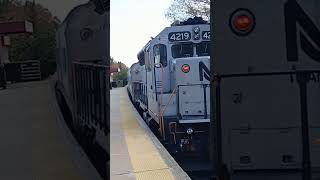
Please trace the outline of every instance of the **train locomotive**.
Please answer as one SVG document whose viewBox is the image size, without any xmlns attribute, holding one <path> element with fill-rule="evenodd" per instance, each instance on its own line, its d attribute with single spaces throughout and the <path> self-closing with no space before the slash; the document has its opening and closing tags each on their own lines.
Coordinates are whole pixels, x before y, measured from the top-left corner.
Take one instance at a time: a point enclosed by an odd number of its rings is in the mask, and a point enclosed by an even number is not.
<svg viewBox="0 0 320 180">
<path fill-rule="evenodd" d="M 209 132 L 210 116 L 210 51 L 210 25 L 201 18 L 195 17 L 183 22 L 175 22 L 171 26 L 166 28 L 146 44 L 138 54 L 138 62 L 132 65 L 128 73 L 128 91 L 133 103 L 140 111 L 144 119 L 150 128 L 160 139 L 165 145 L 170 153 L 174 155 L 184 154 L 191 155 L 202 155 L 207 152 Z"/>
</svg>

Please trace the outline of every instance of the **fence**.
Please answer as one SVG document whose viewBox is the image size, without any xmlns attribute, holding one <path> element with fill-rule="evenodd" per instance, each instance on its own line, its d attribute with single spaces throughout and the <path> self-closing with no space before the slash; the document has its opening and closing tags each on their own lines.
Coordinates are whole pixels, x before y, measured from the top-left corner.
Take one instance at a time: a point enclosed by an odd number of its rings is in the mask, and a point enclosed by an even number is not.
<svg viewBox="0 0 320 180">
<path fill-rule="evenodd" d="M 21 80 L 23 81 L 40 80 L 41 80 L 41 74 L 40 65 L 40 61 L 26 61 L 21 63 Z"/>
<path fill-rule="evenodd" d="M 40 61 L 36 60 L 34 60 L 30 61 L 16 62 L 10 63 L 6 63 L 5 65 L 5 69 L 6 73 L 7 81 L 16 82 L 30 81 L 41 80 L 41 74 Z"/>
</svg>

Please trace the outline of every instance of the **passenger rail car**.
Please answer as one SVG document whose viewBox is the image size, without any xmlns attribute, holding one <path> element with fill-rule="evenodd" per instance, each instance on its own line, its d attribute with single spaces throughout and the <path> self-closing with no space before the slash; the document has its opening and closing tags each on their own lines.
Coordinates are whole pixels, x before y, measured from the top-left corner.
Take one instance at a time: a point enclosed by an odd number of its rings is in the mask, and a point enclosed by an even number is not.
<svg viewBox="0 0 320 180">
<path fill-rule="evenodd" d="M 197 17 L 183 22 L 173 24 L 166 28 L 146 44 L 138 54 L 138 58 L 139 62 L 132 65 L 129 71 L 128 80 L 128 90 L 133 102 L 143 113 L 143 117 L 152 130 L 160 136 L 161 140 L 165 143 L 172 154 L 178 154 L 199 155 L 207 151 L 208 143 L 208 136 L 210 109 L 209 65 L 210 57 L 209 51 L 210 33 L 209 23 Z"/>
<path fill-rule="evenodd" d="M 108 148 L 109 120 L 108 93 L 107 93 L 109 82 L 107 75 L 109 71 L 106 65 L 109 54 L 109 24 L 109 1 L 102 1 L 92 0 L 87 3 L 74 8 L 68 15 L 57 31 L 56 37 L 57 47 L 57 74 L 56 89 L 59 99 L 65 103 L 64 109 L 68 109 L 70 117 L 69 120 L 69 125 L 74 132 L 77 138 L 89 149 L 97 146 L 105 155 L 109 152 Z M 103 171 L 107 171 L 106 167 Z M 106 166 L 106 159 L 104 166 Z"/>
</svg>

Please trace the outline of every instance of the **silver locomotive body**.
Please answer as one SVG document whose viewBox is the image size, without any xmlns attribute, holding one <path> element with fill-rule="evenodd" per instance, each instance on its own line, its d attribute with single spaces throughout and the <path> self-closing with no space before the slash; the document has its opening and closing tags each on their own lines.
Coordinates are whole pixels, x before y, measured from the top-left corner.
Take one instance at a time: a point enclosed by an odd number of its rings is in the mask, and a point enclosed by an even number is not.
<svg viewBox="0 0 320 180">
<path fill-rule="evenodd" d="M 210 56 L 209 52 L 210 32 L 209 25 L 205 22 L 196 22 L 196 18 L 184 24 L 173 25 L 164 29 L 161 33 L 151 40 L 148 43 L 138 54 L 139 62 L 135 64 L 130 68 L 129 79 L 136 77 L 135 81 L 129 81 L 128 87 L 134 104 L 142 111 L 144 119 L 151 128 L 169 148 L 169 150 L 172 154 L 179 152 L 200 154 L 204 152 L 208 144 L 208 134 L 210 114 L 210 97 L 209 76 Z"/>
</svg>

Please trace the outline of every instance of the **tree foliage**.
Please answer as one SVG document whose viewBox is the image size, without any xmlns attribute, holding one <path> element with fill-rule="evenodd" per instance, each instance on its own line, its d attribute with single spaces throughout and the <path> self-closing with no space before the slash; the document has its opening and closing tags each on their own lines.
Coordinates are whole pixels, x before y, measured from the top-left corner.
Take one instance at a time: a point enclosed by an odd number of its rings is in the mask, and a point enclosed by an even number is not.
<svg viewBox="0 0 320 180">
<path fill-rule="evenodd" d="M 118 74 L 117 72 L 114 76 L 114 80 L 116 81 L 120 80 L 124 81 L 128 79 L 127 78 L 128 69 L 125 69 L 121 70 Z"/>
<path fill-rule="evenodd" d="M 49 10 L 45 8 L 41 5 L 34 2 L 26 1 L 23 3 L 17 0 L 2 0 L 2 3 L 4 3 L 6 8 L 2 8 L 0 12 L 0 21 L 22 21 L 26 20 L 33 23 L 34 31 L 31 35 L 22 34 L 16 35 L 11 35 L 12 42 L 12 46 L 10 49 L 10 57 L 11 61 L 18 61 L 29 60 L 34 59 L 42 61 L 51 61 L 55 60 L 55 35 L 56 31 L 59 21 L 56 17 L 53 17 Z"/>
<path fill-rule="evenodd" d="M 129 68 L 125 65 L 125 64 L 120 61 L 116 61 L 113 57 L 110 57 L 110 67 L 115 68 L 119 68 L 121 70 L 125 70 Z"/>
<path fill-rule="evenodd" d="M 35 1 L 9 0 L 0 0 L 0 21 L 4 22 L 13 21 L 28 21 L 33 23 L 33 27 L 34 31 L 31 35 L 25 34 L 10 35 L 11 39 L 12 45 L 9 52 L 9 57 L 12 62 L 18 61 L 33 60 L 40 60 L 42 65 L 47 66 L 50 64 L 54 66 L 55 58 L 55 50 L 56 44 L 55 37 L 56 31 L 60 22 L 58 18 L 53 16 L 49 10 L 41 5 L 34 2 Z M 44 69 L 44 71 L 52 71 L 43 73 L 52 73 L 54 67 L 52 67 L 49 69 Z M 44 74 L 45 76 L 48 74 Z"/>
<path fill-rule="evenodd" d="M 120 61 L 118 63 L 116 60 L 115 61 L 113 57 L 110 57 L 110 67 L 115 68 L 119 68 L 120 70 L 120 72 L 119 73 L 115 73 L 113 77 L 114 80 L 127 80 L 127 76 L 128 68 L 125 64 Z"/>
<path fill-rule="evenodd" d="M 172 22 L 177 21 L 183 21 L 189 18 L 196 17 L 194 16 L 201 17 L 205 20 L 209 20 L 210 18 L 210 0 L 173 0 L 172 4 L 170 6 L 167 10 L 165 15 L 167 19 L 168 19 Z"/>
</svg>

